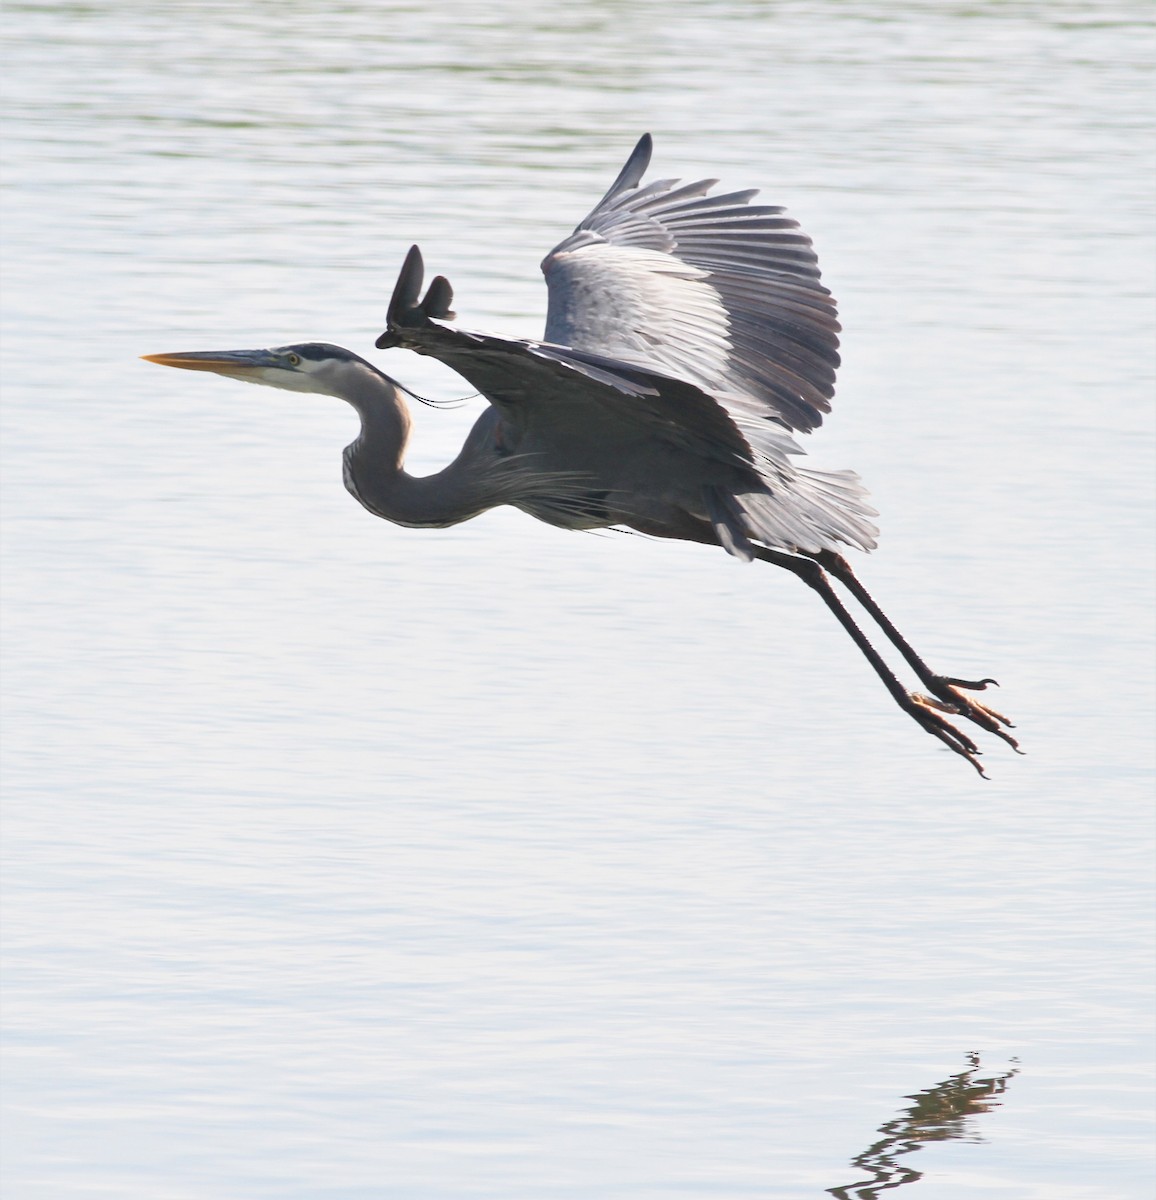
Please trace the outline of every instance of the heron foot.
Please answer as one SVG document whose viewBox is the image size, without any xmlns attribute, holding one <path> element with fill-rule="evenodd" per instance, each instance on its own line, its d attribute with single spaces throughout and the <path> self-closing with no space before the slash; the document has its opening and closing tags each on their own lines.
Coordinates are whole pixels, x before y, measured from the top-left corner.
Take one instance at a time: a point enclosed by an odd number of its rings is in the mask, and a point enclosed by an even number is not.
<svg viewBox="0 0 1156 1200">
<path fill-rule="evenodd" d="M 922 701 L 950 714 L 964 717 L 1002 740 L 1018 753 L 1022 754 L 1016 739 L 1005 731 L 1014 727 L 1013 723 L 1004 714 L 966 694 L 966 692 L 984 690 L 990 685 L 999 686 L 994 679 L 970 681 L 935 675 L 925 681 L 933 695 L 920 697 Z"/>
</svg>

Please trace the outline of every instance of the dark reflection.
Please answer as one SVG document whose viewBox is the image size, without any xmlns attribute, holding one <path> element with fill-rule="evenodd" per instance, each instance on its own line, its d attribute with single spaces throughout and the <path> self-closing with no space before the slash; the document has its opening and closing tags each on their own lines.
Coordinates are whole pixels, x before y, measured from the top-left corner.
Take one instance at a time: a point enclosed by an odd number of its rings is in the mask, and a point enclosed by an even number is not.
<svg viewBox="0 0 1156 1200">
<path fill-rule="evenodd" d="M 880 1127 L 881 1138 L 852 1160 L 854 1166 L 870 1174 L 870 1179 L 826 1190 L 838 1200 L 874 1200 L 883 1193 L 920 1179 L 923 1173 L 896 1160 L 918 1150 L 922 1143 L 951 1140 L 982 1140 L 968 1128 L 968 1117 L 986 1112 L 1000 1104 L 996 1097 L 1005 1091 L 1009 1082 L 1019 1071 L 1018 1065 L 993 1077 L 980 1075 L 980 1055 L 972 1051 L 968 1056 L 969 1068 L 928 1089 L 908 1097 L 914 1101 L 903 1113 Z"/>
</svg>

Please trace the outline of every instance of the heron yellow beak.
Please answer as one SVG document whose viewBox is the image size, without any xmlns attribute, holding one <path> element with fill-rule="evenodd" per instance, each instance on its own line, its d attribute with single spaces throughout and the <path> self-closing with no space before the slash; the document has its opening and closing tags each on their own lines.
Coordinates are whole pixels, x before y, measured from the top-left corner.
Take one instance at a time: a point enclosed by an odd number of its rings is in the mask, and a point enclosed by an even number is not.
<svg viewBox="0 0 1156 1200">
<path fill-rule="evenodd" d="M 177 368 L 204 371 L 237 377 L 251 376 L 253 372 L 270 367 L 284 367 L 286 363 L 266 349 L 222 352 L 193 352 L 141 355 L 142 360 Z"/>
<path fill-rule="evenodd" d="M 217 371 L 246 365 L 230 355 L 221 353 L 189 353 L 144 354 L 140 356 L 143 360 L 167 366 L 195 370 Z"/>
</svg>

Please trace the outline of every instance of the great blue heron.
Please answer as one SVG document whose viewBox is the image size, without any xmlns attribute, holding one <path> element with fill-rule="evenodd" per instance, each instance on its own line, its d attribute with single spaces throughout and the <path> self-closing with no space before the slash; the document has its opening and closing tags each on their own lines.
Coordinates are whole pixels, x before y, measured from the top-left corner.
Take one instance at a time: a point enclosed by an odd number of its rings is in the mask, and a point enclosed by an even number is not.
<svg viewBox="0 0 1156 1200">
<path fill-rule="evenodd" d="M 645 134 L 602 201 L 542 263 L 550 296 L 543 341 L 511 340 L 452 327 L 451 285 L 439 275 L 422 296 L 423 263 L 417 247 L 411 249 L 397 281 L 378 348 L 401 346 L 442 360 L 490 400 L 453 463 L 431 477 L 413 477 L 402 466 L 411 423 L 401 386 L 358 355 L 334 345 L 313 343 L 260 350 L 147 355 L 148 361 L 346 400 L 361 416 L 360 436 L 344 451 L 345 486 L 370 512 L 404 526 L 445 528 L 505 503 L 568 530 L 625 527 L 647 534 L 720 546 L 741 560 L 759 559 L 791 571 L 821 596 L 905 712 L 983 775 L 977 744 L 946 717 L 962 717 L 1017 748 L 1007 718 L 968 695 L 995 682 L 944 677 L 929 669 L 861 585 L 838 547 L 875 548 L 873 511 L 854 472 L 820 472 L 793 463 L 802 452 L 789 431 L 811 432 L 831 408 L 840 327 L 809 238 L 782 208 L 750 204 L 755 190 L 709 195 L 717 180 L 641 182 L 653 150 Z M 886 664 L 837 595 L 827 574 L 843 584 L 911 667 L 928 694 L 910 692 Z"/>
</svg>

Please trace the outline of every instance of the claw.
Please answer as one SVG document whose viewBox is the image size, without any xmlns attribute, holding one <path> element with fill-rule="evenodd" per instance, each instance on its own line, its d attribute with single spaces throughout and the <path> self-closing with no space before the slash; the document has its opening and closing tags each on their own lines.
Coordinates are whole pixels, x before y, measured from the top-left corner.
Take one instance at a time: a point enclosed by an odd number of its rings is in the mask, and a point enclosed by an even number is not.
<svg viewBox="0 0 1156 1200">
<path fill-rule="evenodd" d="M 1005 729 L 1014 727 L 1013 723 L 1002 713 L 964 694 L 958 689 L 983 690 L 987 684 L 996 682 L 989 679 L 972 683 L 942 676 L 934 676 L 928 682 L 937 698 L 920 697 L 925 704 L 929 701 L 942 710 L 964 717 L 1002 740 L 1018 753 L 1022 754 L 1017 741 Z"/>
<path fill-rule="evenodd" d="M 954 711 L 932 697 L 919 694 L 908 694 L 909 704 L 902 706 L 923 728 L 941 741 L 951 750 L 970 763 L 982 778 L 988 778 L 977 757 L 981 752 L 974 742 L 938 713 Z"/>
</svg>

